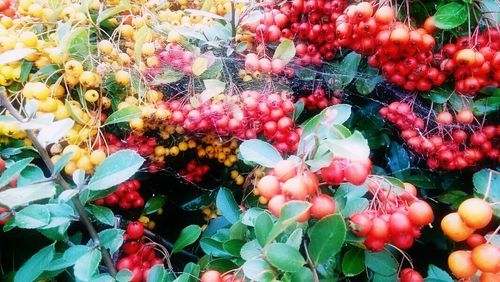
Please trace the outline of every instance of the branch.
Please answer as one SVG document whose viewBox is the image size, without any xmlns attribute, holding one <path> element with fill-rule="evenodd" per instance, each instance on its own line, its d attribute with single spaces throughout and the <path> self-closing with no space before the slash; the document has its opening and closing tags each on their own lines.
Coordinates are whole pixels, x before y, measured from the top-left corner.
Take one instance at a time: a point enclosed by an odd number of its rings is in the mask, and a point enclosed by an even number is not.
<svg viewBox="0 0 500 282">
<path fill-rule="evenodd" d="M 304 247 L 307 259 L 307 261 L 314 275 L 314 282 L 319 282 L 319 279 L 318 274 L 316 270 L 316 268 L 310 257 L 307 246 L 308 245 L 304 243 Z"/>
<path fill-rule="evenodd" d="M 100 247 L 99 237 L 96 230 L 92 224 L 88 215 L 78 198 L 73 197 L 72 201 L 76 208 L 80 218 L 80 220 L 87 230 L 94 243 L 95 246 Z M 42 144 L 38 140 L 32 130 L 26 129 L 25 131 L 33 146 L 38 152 L 43 161 L 52 175 L 54 171 L 54 165 L 51 160 L 50 157 Z M 0 104 L 5 107 L 14 118 L 20 122 L 23 122 L 23 118 L 8 99 L 4 91 L 0 95 Z M 105 248 L 101 248 L 102 256 L 105 264 L 110 274 L 114 277 L 116 274 L 116 270 L 109 252 Z M 72 189 L 69 183 L 59 174 L 57 174 L 57 179 L 64 190 L 70 190 Z"/>
</svg>

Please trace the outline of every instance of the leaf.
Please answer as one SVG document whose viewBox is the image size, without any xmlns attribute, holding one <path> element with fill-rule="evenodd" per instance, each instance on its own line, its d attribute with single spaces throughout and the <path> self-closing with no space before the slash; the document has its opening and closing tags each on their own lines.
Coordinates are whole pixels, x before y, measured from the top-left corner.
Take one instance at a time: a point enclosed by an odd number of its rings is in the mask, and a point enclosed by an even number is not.
<svg viewBox="0 0 500 282">
<path fill-rule="evenodd" d="M 35 281 L 43 272 L 50 264 L 55 254 L 55 243 L 50 245 L 43 248 L 36 253 L 27 260 L 16 273 L 14 277 L 14 282 L 28 282 Z"/>
<path fill-rule="evenodd" d="M 468 17 L 466 5 L 464 3 L 456 2 L 452 2 L 442 6 L 438 8 L 434 16 L 435 25 L 440 29 L 446 30 L 455 28 L 459 26 L 464 23 Z"/>
<path fill-rule="evenodd" d="M 351 52 L 345 56 L 339 64 L 331 65 L 325 65 L 323 76 L 327 85 L 331 89 L 339 89 L 344 88 L 351 83 L 356 75 L 359 64 L 361 60 L 361 55 L 354 52 Z"/>
<path fill-rule="evenodd" d="M 365 270 L 365 255 L 363 250 L 359 248 L 350 248 L 344 255 L 342 261 L 342 272 L 348 277 L 356 276 Z"/>
<path fill-rule="evenodd" d="M 55 271 L 69 267 L 75 264 L 76 261 L 82 256 L 90 250 L 90 247 L 82 245 L 74 245 L 65 250 L 63 256 L 57 259 L 53 260 L 50 264 L 45 270 L 50 271 Z"/>
<path fill-rule="evenodd" d="M 113 124 L 121 123 L 124 122 L 128 122 L 132 120 L 141 116 L 141 110 L 138 106 L 130 105 L 126 107 L 121 109 L 114 112 L 109 116 L 108 117 L 104 123 L 103 126 L 107 126 Z"/>
<path fill-rule="evenodd" d="M 117 282 L 127 282 L 131 281 L 132 276 L 132 272 L 130 270 L 126 269 L 122 269 L 116 274 L 115 278 Z M 157 268 L 157 266 L 161 267 L 162 268 L 163 266 L 159 264 L 154 266 L 153 266 L 150 271 L 150 272 Z M 163 281 L 161 280 L 155 280 L 158 281 Z M 148 276 L 149 278 L 149 275 Z"/>
<path fill-rule="evenodd" d="M 496 23 L 500 22 L 500 8 L 496 0 L 481 0 L 483 1 L 479 2 L 481 6 L 481 10 L 483 14 L 487 14 L 491 15 L 489 17 L 485 17 L 486 20 L 490 21 L 490 24 L 495 25 L 496 25 Z"/>
<path fill-rule="evenodd" d="M 50 212 L 46 206 L 37 204 L 33 204 L 21 210 L 15 214 L 14 218 L 16 226 L 20 228 L 29 229 L 39 228 L 48 224 L 50 220 Z"/>
<path fill-rule="evenodd" d="M 432 89 L 430 92 L 429 99 L 433 102 L 439 104 L 443 104 L 447 102 L 450 98 L 453 92 L 447 89 L 441 88 L 435 88 L 437 89 Z"/>
<path fill-rule="evenodd" d="M 298 100 L 294 105 L 294 109 L 292 118 L 295 122 L 296 121 L 303 111 L 304 109 L 305 104 L 304 103 L 302 100 Z"/>
<path fill-rule="evenodd" d="M 31 71 L 34 63 L 26 60 L 24 60 L 21 65 L 21 73 L 19 77 L 19 82 L 22 83 L 26 82 L 27 78 Z"/>
<path fill-rule="evenodd" d="M 150 82 L 152 86 L 156 86 L 166 84 L 174 83 L 180 80 L 184 77 L 184 73 L 168 68 L 170 67 L 165 67 L 162 74 L 160 75 L 155 76 L 153 80 Z"/>
<path fill-rule="evenodd" d="M 193 62 L 192 66 L 192 71 L 195 76 L 199 76 L 203 74 L 208 68 L 208 59 L 204 57 L 197 57 Z"/>
<path fill-rule="evenodd" d="M 56 162 L 54 165 L 54 167 L 52 175 L 54 176 L 60 173 L 69 162 L 73 156 L 74 152 L 68 152 L 60 157 Z"/>
<path fill-rule="evenodd" d="M 329 139 L 324 141 L 325 146 L 334 154 L 334 156 L 348 159 L 358 161 L 365 160 L 369 157 L 370 151 L 367 140 L 363 136 L 359 131 L 355 131 L 352 135 L 344 139 L 334 140 L 336 139 Z"/>
<path fill-rule="evenodd" d="M 172 253 L 175 253 L 180 251 L 187 246 L 195 242 L 199 237 L 201 233 L 201 228 L 197 225 L 189 225 L 182 230 L 178 238 L 175 242 L 172 249 Z"/>
<path fill-rule="evenodd" d="M 257 240 L 262 247 L 264 247 L 266 243 L 267 239 L 267 236 L 271 230 L 273 226 L 273 221 L 271 217 L 268 213 L 264 212 L 257 217 L 257 218 L 255 222 L 255 235 Z"/>
<path fill-rule="evenodd" d="M 285 39 L 277 47 L 273 56 L 273 59 L 280 59 L 285 65 L 289 63 L 295 56 L 296 52 L 295 47 L 293 41 L 289 39 Z"/>
<path fill-rule="evenodd" d="M 311 205 L 310 203 L 303 201 L 299 201 L 293 200 L 287 202 L 281 211 L 280 217 L 275 223 L 273 227 L 269 233 L 267 237 L 267 243 L 271 242 L 278 236 L 283 232 L 292 224 L 296 222 L 296 219 L 302 215 L 310 209 Z"/>
<path fill-rule="evenodd" d="M 230 254 L 236 257 L 239 257 L 240 251 L 242 247 L 245 243 L 245 241 L 237 239 L 233 239 L 231 240 L 225 241 L 222 245 L 225 251 L 226 251 Z"/>
<path fill-rule="evenodd" d="M 303 236 L 303 232 L 302 228 L 298 228 L 294 230 L 287 239 L 286 244 L 291 246 L 297 249 L 300 249 L 300 244 L 301 246 Z"/>
<path fill-rule="evenodd" d="M 244 212 L 244 213 L 241 220 L 242 223 L 247 226 L 253 227 L 255 226 L 255 222 L 258 216 L 263 212 L 266 212 L 262 209 L 257 207 L 253 207 Z"/>
<path fill-rule="evenodd" d="M 473 102 L 473 106 L 472 109 L 475 116 L 478 116 L 490 114 L 496 112 L 500 109 L 500 97 L 486 97 L 488 98 L 479 99 Z"/>
<path fill-rule="evenodd" d="M 439 196 L 438 200 L 443 203 L 448 204 L 453 209 L 457 209 L 458 207 L 461 203 L 462 202 L 470 197 L 468 194 L 462 191 L 458 190 L 451 190 L 440 196 Z"/>
<path fill-rule="evenodd" d="M 91 212 L 96 218 L 99 221 L 107 225 L 113 226 L 115 222 L 115 218 L 113 213 L 112 210 L 106 207 L 94 205 L 90 205 L 89 207 Z"/>
<path fill-rule="evenodd" d="M 147 277 L 147 282 L 160 282 L 164 281 L 166 275 L 166 271 L 163 265 L 159 264 L 158 264 L 156 265 L 155 265 L 151 268 Z"/>
<path fill-rule="evenodd" d="M 377 252 L 365 251 L 365 263 L 367 267 L 376 273 L 386 276 L 389 276 L 394 274 L 397 272 L 398 266 L 397 262 L 392 256 L 389 252 L 384 250 L 385 251 Z"/>
<path fill-rule="evenodd" d="M 85 254 L 77 260 L 74 266 L 74 274 L 76 278 L 82 281 L 90 281 L 93 275 L 97 270 L 97 268 L 101 260 L 101 252 L 97 249 L 93 249 Z"/>
<path fill-rule="evenodd" d="M 403 176 L 402 173 L 403 170 L 410 168 L 410 159 L 407 152 L 404 148 L 404 147 L 395 142 L 391 142 L 389 149 L 388 159 L 389 158 L 388 164 L 394 176 L 400 178 Z"/>
<path fill-rule="evenodd" d="M 242 268 L 246 278 L 256 281 L 270 281 L 276 276 L 272 268 L 265 260 L 260 258 L 248 260 L 243 264 Z"/>
<path fill-rule="evenodd" d="M 139 65 L 141 61 L 142 48 L 144 44 L 149 33 L 149 29 L 147 25 L 143 25 L 135 34 L 134 55 L 134 57 L 136 65 Z"/>
<path fill-rule="evenodd" d="M 221 93 L 225 90 L 226 84 L 226 83 L 216 79 L 207 79 L 203 81 L 204 83 L 205 89 L 200 95 L 200 103 L 202 104 L 209 100 L 215 96 Z"/>
<path fill-rule="evenodd" d="M 428 275 L 425 279 L 424 281 L 427 282 L 452 282 L 454 281 L 452 277 L 445 271 L 441 269 L 436 266 L 431 264 L 428 269 Z"/>
<path fill-rule="evenodd" d="M 0 179 L 0 188 L 6 186 L 11 180 L 20 175 L 21 171 L 25 169 L 33 159 L 34 158 L 26 158 L 21 160 L 20 160 L 11 165 L 1 174 Z"/>
<path fill-rule="evenodd" d="M 38 141 L 44 146 L 46 146 L 53 143 L 57 143 L 74 125 L 75 121 L 69 118 L 65 119 L 56 121 L 47 126 L 43 127 L 39 132 L 37 136 Z"/>
<path fill-rule="evenodd" d="M 494 171 L 489 169 L 483 169 L 474 174 L 473 177 L 474 191 L 482 196 L 488 193 L 488 199 L 490 199 L 490 202 L 496 202 L 500 201 L 500 174 L 498 171 Z"/>
<path fill-rule="evenodd" d="M 299 270 L 305 264 L 305 260 L 297 249 L 284 243 L 273 243 L 267 248 L 266 256 L 269 262 L 275 267 L 282 271 L 289 272 L 294 272 Z"/>
<path fill-rule="evenodd" d="M 316 264 L 326 263 L 325 262 L 340 250 L 345 241 L 346 233 L 346 226 L 343 218 L 339 214 L 335 214 L 326 217 L 317 222 L 309 231 L 310 242 L 308 248 L 312 261 Z"/>
<path fill-rule="evenodd" d="M 97 17 L 96 22 L 97 25 L 100 25 L 103 21 L 112 17 L 130 8 L 130 4 L 128 0 L 122 0 L 119 5 L 115 6 L 116 7 L 109 8 L 100 12 Z"/>
<path fill-rule="evenodd" d="M 257 240 L 252 240 L 243 245 L 240 251 L 241 258 L 245 259 L 243 260 L 248 260 L 256 258 L 261 255 L 262 250 Z"/>
<path fill-rule="evenodd" d="M 121 229 L 113 228 L 109 228 L 111 229 L 106 229 L 99 232 L 98 236 L 100 240 L 100 245 L 104 248 L 106 248 L 110 250 L 110 254 L 112 255 L 117 252 L 122 245 L 124 240 L 123 235 L 125 231 Z"/>
<path fill-rule="evenodd" d="M 145 160 L 137 153 L 131 150 L 121 150 L 106 158 L 96 169 L 96 170 L 89 182 L 87 188 L 92 191 L 104 190 L 127 180 L 139 169 Z"/>
<path fill-rule="evenodd" d="M 359 77 L 361 78 L 356 78 L 355 85 L 358 92 L 363 95 L 367 95 L 371 93 L 375 89 L 376 85 L 382 81 L 383 81 L 383 77 L 379 75 L 379 70 L 374 68 L 368 67 L 365 73 L 367 77 L 368 78 Z"/>
<path fill-rule="evenodd" d="M 82 60 L 87 59 L 90 53 L 89 30 L 83 27 L 75 27 L 70 33 L 63 42 L 64 46 L 63 51 L 64 53 L 68 52 L 70 54 L 75 58 Z"/>
<path fill-rule="evenodd" d="M 156 195 L 158 196 L 151 197 L 146 203 L 144 207 L 143 214 L 151 214 L 156 212 L 161 208 L 162 208 L 166 201 L 166 197 L 163 195 Z"/>
<path fill-rule="evenodd" d="M 242 157 L 244 161 L 257 163 L 262 166 L 269 168 L 273 168 L 275 164 L 283 159 L 277 150 L 273 146 L 266 142 L 256 139 L 252 139 L 250 140 L 246 140 L 240 144 L 239 150 Z"/>
<path fill-rule="evenodd" d="M 223 217 L 227 219 L 231 224 L 233 224 L 238 221 L 241 211 L 235 200 L 233 195 L 230 190 L 225 188 L 221 187 L 217 193 L 216 204 L 217 208 L 221 211 Z"/>
<path fill-rule="evenodd" d="M 16 49 L 5 51 L 0 54 L 0 65 L 5 65 L 14 62 L 18 61 L 36 52 L 36 50 L 29 48 L 16 48 Z"/>
<path fill-rule="evenodd" d="M 46 180 L 44 174 L 44 172 L 39 167 L 35 166 L 27 166 L 21 173 L 19 177 L 17 182 L 17 186 L 20 187 L 28 185 L 35 183 L 39 183 L 39 181 Z"/>
</svg>

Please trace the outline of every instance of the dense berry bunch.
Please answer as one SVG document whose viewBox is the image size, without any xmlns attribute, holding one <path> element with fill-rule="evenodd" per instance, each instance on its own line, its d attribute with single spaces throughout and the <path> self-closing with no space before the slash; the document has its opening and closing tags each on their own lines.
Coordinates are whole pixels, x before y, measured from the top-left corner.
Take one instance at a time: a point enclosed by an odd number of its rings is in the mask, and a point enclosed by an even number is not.
<svg viewBox="0 0 500 282">
<path fill-rule="evenodd" d="M 357 213 L 350 217 L 350 223 L 352 232 L 356 235 L 365 238 L 364 243 L 367 248 L 373 251 L 380 251 L 384 249 L 385 244 L 390 243 L 401 249 L 409 249 L 413 244 L 415 239 L 420 237 L 420 229 L 424 226 L 429 224 L 434 220 L 434 216 L 431 206 L 425 202 L 416 198 L 416 188 L 410 184 L 405 184 L 405 191 L 399 196 L 394 190 L 395 188 L 381 181 L 369 180 L 368 189 L 373 196 L 372 203 L 372 209 Z"/>
<path fill-rule="evenodd" d="M 194 160 L 190 160 L 192 161 L 189 161 L 185 168 L 180 170 L 179 174 L 186 179 L 186 181 L 197 183 L 201 182 L 203 177 L 203 176 L 207 174 L 209 170 L 209 166 L 205 164 L 204 165 L 200 165 Z"/>
<path fill-rule="evenodd" d="M 499 281 L 491 278 L 499 279 L 500 265 L 500 248 L 486 240 L 482 235 L 474 233 L 477 229 L 482 229 L 487 227 L 493 219 L 493 209 L 491 205 L 482 199 L 474 198 L 466 200 L 459 205 L 458 211 L 447 215 L 441 220 L 441 227 L 445 235 L 452 240 L 457 242 L 466 241 L 472 251 L 466 250 L 458 250 L 451 253 L 448 259 L 448 264 L 451 271 L 458 279 L 474 276 L 479 269 L 481 272 L 481 281 Z"/>
<path fill-rule="evenodd" d="M 103 198 L 96 200 L 95 203 L 97 205 L 104 205 L 112 207 L 118 206 L 121 210 L 127 210 L 133 208 L 142 208 L 144 205 L 144 200 L 138 191 L 140 189 L 141 185 L 139 181 L 135 179 L 132 179 L 120 184 L 115 192 Z"/>
<path fill-rule="evenodd" d="M 332 97 L 331 99 L 328 99 L 325 94 L 325 90 L 322 88 L 316 88 L 312 93 L 305 97 L 302 97 L 298 99 L 302 101 L 303 101 L 304 104 L 306 109 L 310 111 L 316 110 L 320 110 L 332 105 L 340 104 L 340 99 L 336 97 Z"/>
<path fill-rule="evenodd" d="M 322 168 L 320 171 L 322 179 L 327 183 L 333 185 L 338 185 L 344 181 L 348 182 L 355 185 L 359 185 L 363 184 L 366 180 L 371 171 L 372 165 L 370 159 L 363 161 L 353 161 L 345 159 L 334 159 L 329 166 Z"/>
<path fill-rule="evenodd" d="M 458 38 L 456 42 L 444 45 L 440 54 L 441 61 L 440 66 L 441 70 L 448 74 L 453 76 L 455 80 L 455 90 L 460 93 L 472 95 L 484 87 L 489 85 L 496 86 L 500 83 L 500 32 L 496 29 L 490 29 L 475 37 L 470 38 L 467 36 Z"/>
<path fill-rule="evenodd" d="M 335 213 L 336 209 L 336 204 L 331 196 L 324 194 L 320 194 L 319 188 L 319 180 L 316 175 L 308 170 L 301 170 L 299 164 L 288 160 L 284 160 L 279 162 L 275 165 L 273 170 L 269 171 L 268 174 L 260 179 L 257 184 L 257 191 L 261 198 L 259 199 L 262 204 L 267 202 L 269 211 L 278 218 L 285 203 L 290 200 L 297 200 L 308 201 L 312 204 L 311 208 L 297 219 L 298 222 L 306 221 L 312 216 L 316 218 L 322 218 L 328 215 Z"/>
<path fill-rule="evenodd" d="M 144 226 L 139 222 L 132 222 L 128 224 L 124 238 L 126 241 L 121 248 L 121 255 L 116 265 L 117 269 L 120 270 L 126 269 L 132 272 L 131 282 L 138 282 L 147 281 L 147 277 L 152 266 L 159 264 L 163 264 L 163 259 L 159 257 L 157 252 L 155 249 L 155 243 L 144 243 L 143 239 L 144 233 Z"/>
<path fill-rule="evenodd" d="M 190 74 L 192 73 L 192 64 L 194 59 L 194 55 L 192 52 L 185 50 L 181 45 L 177 44 L 168 44 L 163 51 L 159 52 L 158 55 L 160 66 L 166 65 L 176 70 L 182 71 L 183 73 Z"/>
<path fill-rule="evenodd" d="M 282 74 L 285 70 L 285 63 L 280 59 L 271 59 L 264 57 L 260 58 L 256 53 L 250 53 L 245 56 L 245 70 L 250 73 L 254 73 L 257 72 L 267 74 L 271 73 L 277 75 Z"/>
</svg>

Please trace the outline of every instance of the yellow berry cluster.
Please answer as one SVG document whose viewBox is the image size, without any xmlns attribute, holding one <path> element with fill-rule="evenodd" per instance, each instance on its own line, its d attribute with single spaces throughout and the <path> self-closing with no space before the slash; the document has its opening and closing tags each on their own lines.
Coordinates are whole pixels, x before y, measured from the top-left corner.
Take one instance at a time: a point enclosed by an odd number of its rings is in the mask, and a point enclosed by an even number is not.
<svg viewBox="0 0 500 282">
<path fill-rule="evenodd" d="M 213 135 L 209 134 L 210 135 L 206 135 L 200 139 L 201 143 L 197 147 L 197 154 L 199 158 L 216 159 L 219 163 L 223 164 L 227 167 L 231 167 L 238 159 L 237 155 L 239 150 L 238 147 L 238 141 L 235 139 L 230 140 L 232 141 L 222 142 L 220 139 Z"/>
<path fill-rule="evenodd" d="M 138 221 L 142 223 L 144 227 L 150 230 L 153 230 L 156 226 L 156 222 L 146 215 L 141 215 L 138 220 Z M 155 213 L 158 215 L 162 215 L 163 213 L 163 209 L 161 208 Z"/>
<path fill-rule="evenodd" d="M 78 145 L 68 145 L 63 149 L 62 154 L 58 154 L 54 155 L 51 159 L 54 164 L 61 156 L 70 152 L 73 154 L 70 161 L 69 161 L 64 168 L 65 174 L 72 175 L 75 170 L 78 169 L 85 171 L 85 173 L 90 174 L 94 172 L 94 168 L 102 162 L 106 157 L 106 153 L 101 149 L 90 151 L 89 150 L 80 148 Z"/>
<path fill-rule="evenodd" d="M 253 80 L 254 79 L 259 79 L 263 76 L 262 75 L 260 71 L 248 72 L 244 69 L 240 69 L 238 73 L 240 80 L 241 78 L 244 82 L 248 82 Z"/>
<path fill-rule="evenodd" d="M 180 152 L 188 151 L 186 150 L 196 148 L 197 144 L 195 139 L 190 137 L 184 136 L 180 142 L 169 147 L 168 147 L 161 145 L 156 146 L 154 152 L 153 160 L 157 162 L 164 162 L 165 158 L 165 157 L 170 156 L 176 157 Z"/>
<path fill-rule="evenodd" d="M 204 219 L 207 223 L 211 220 L 215 219 L 216 218 L 222 214 L 220 210 L 217 209 L 212 205 L 208 206 L 207 206 L 201 210 L 204 217 Z M 208 224 L 205 224 L 201 226 L 203 232 L 206 229 L 207 225 Z"/>
</svg>

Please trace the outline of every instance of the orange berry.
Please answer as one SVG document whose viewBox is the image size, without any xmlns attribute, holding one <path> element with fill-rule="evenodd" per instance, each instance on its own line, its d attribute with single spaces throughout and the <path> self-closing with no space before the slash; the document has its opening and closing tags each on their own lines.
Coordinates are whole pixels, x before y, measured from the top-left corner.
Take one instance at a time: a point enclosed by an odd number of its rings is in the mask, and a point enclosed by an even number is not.
<svg viewBox="0 0 500 282">
<path fill-rule="evenodd" d="M 492 244 L 486 243 L 475 247 L 472 251 L 472 261 L 481 271 L 486 272 L 496 272 L 500 270 L 500 249 Z"/>
<path fill-rule="evenodd" d="M 457 242 L 463 241 L 467 239 L 474 231 L 473 229 L 466 225 L 458 213 L 450 213 L 443 218 L 441 222 L 441 227 L 445 235 L 451 239 Z"/>
<path fill-rule="evenodd" d="M 450 254 L 448 258 L 448 265 L 451 271 L 455 277 L 460 278 L 466 278 L 471 276 L 475 274 L 477 270 L 477 268 L 472 261 L 471 252 L 463 250 L 458 250 L 460 251 L 455 251 Z"/>
<path fill-rule="evenodd" d="M 480 229 L 488 225 L 492 218 L 493 214 L 493 210 L 491 206 L 485 201 L 481 199 L 476 198 L 468 199 L 461 203 L 458 209 L 458 213 L 464 222 L 469 226 L 476 229 Z"/>
</svg>

